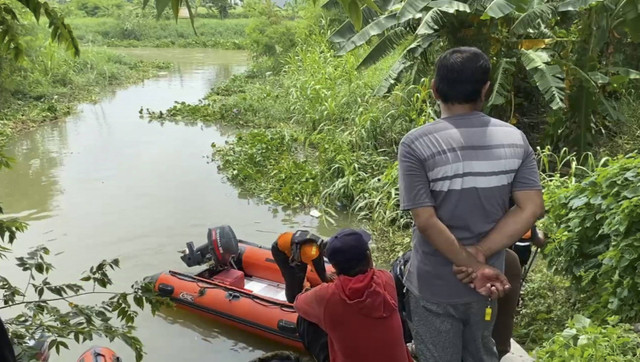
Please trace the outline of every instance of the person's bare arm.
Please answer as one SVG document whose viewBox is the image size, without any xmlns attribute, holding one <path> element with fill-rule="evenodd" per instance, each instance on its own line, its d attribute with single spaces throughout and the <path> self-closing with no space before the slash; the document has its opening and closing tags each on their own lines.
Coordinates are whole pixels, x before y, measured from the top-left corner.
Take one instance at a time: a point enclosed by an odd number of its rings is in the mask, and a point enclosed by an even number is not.
<svg viewBox="0 0 640 362">
<path fill-rule="evenodd" d="M 481 241 L 478 245 L 484 255 L 488 257 L 505 248 L 510 246 L 529 230 L 535 223 L 538 218 L 544 216 L 544 204 L 541 190 L 529 190 L 525 191 L 518 191 L 513 193 L 513 199 L 515 204 L 496 225 Z"/>
<path fill-rule="evenodd" d="M 477 270 L 483 265 L 466 248 L 461 245 L 447 227 L 439 220 L 433 207 L 421 207 L 423 208 L 412 209 L 411 212 L 416 226 L 425 239 L 429 241 L 433 247 L 441 253 L 455 265 L 467 267 Z"/>
</svg>

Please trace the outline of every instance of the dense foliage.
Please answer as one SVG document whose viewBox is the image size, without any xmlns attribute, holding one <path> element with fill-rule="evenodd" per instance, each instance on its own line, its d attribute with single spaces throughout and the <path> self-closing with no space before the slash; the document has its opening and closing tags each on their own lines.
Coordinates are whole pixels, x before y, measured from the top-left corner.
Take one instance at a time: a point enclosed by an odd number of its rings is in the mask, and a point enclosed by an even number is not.
<svg viewBox="0 0 640 362">
<path fill-rule="evenodd" d="M 587 318 L 578 314 L 569 323 L 567 328 L 544 344 L 544 346 L 536 351 L 535 355 L 538 360 L 551 362 L 572 361 L 596 362 L 603 361 L 636 361 L 640 359 L 640 336 L 627 324 L 618 324 L 616 318 L 610 318 L 606 324 L 597 325 Z"/>
<path fill-rule="evenodd" d="M 179 47 L 183 48 L 206 47 L 225 49 L 246 49 L 246 29 L 249 19 L 196 19 L 195 25 L 199 35 L 194 35 L 189 19 L 181 19 L 177 22 L 167 19 L 156 20 L 150 17 L 138 16 L 121 16 L 119 17 L 81 18 L 70 18 L 68 21 L 75 31 L 78 41 L 85 46 L 142 47 Z"/>
<path fill-rule="evenodd" d="M 556 187 L 548 188 L 545 193 L 545 197 L 548 210 L 545 222 L 548 229 L 554 230 L 553 241 L 547 250 L 548 259 L 555 270 L 562 272 L 572 281 L 572 288 L 586 296 L 589 302 L 583 308 L 591 314 L 602 318 L 612 315 L 620 316 L 623 321 L 637 321 L 640 317 L 637 302 L 640 297 L 640 278 L 637 273 L 640 261 L 640 158 L 636 153 L 611 160 L 584 179 L 573 183 L 571 179 L 558 180 Z"/>
<path fill-rule="evenodd" d="M 514 337 L 527 351 L 531 351 L 550 339 L 559 331 L 563 330 L 567 322 L 568 318 L 579 311 L 581 302 L 579 296 L 571 287 L 571 283 L 567 278 L 548 272 L 546 261 L 535 265 L 534 269 L 529 274 L 521 292 L 521 300 L 515 322 L 516 328 Z"/>
<path fill-rule="evenodd" d="M 320 207 L 329 220 L 333 217 L 332 210 L 349 210 L 373 231 L 377 265 L 386 265 L 410 247 L 409 216 L 399 211 L 396 146 L 406 131 L 437 118 L 437 107 L 428 88 L 430 67 L 424 63 L 415 77 L 404 78 L 409 83 L 397 82 L 391 92 L 383 97 L 375 96 L 375 90 L 387 76 L 389 67 L 402 62 L 405 42 L 379 53 L 379 45 L 389 34 L 379 37 L 373 46 L 363 43 L 339 57 L 321 37 L 334 27 L 336 17 L 323 13 L 294 23 L 297 40 L 264 37 L 269 48 L 250 43 L 256 58 L 252 70 L 215 89 L 197 105 L 177 104 L 166 112 L 151 114 L 152 118 L 219 123 L 241 127 L 236 138 L 213 151 L 221 169 L 231 182 L 253 195 L 291 206 Z M 548 218 L 541 224 L 553 243 L 549 255 L 534 268 L 524 288 L 515 337 L 530 351 L 550 340 L 541 353 L 561 361 L 563 355 L 556 334 L 561 333 L 571 316 L 580 313 L 600 321 L 619 312 L 595 313 L 586 306 L 593 298 L 607 306 L 612 296 L 625 304 L 625 312 L 630 313 L 633 292 L 629 273 L 625 283 L 610 274 L 622 269 L 613 267 L 604 278 L 580 284 L 583 277 L 557 274 L 565 260 L 567 270 L 588 260 L 580 259 L 581 251 L 598 244 L 603 248 L 601 241 L 585 234 L 571 234 L 572 242 L 563 249 L 567 225 L 580 224 L 585 230 L 608 219 L 603 216 L 593 222 L 595 212 L 575 213 L 565 219 L 555 217 L 572 211 L 567 202 L 553 202 L 550 198 L 564 193 L 608 164 L 599 161 L 604 155 L 637 150 L 637 95 L 633 84 L 612 73 L 601 73 L 618 84 L 596 82 L 595 95 L 621 113 L 618 123 L 593 134 L 598 152 L 580 157 L 564 148 L 561 133 L 572 131 L 571 137 L 580 135 L 585 130 L 564 122 L 561 130 L 547 126 L 547 133 L 541 131 L 541 121 L 548 117 L 551 121 L 567 119 L 567 110 L 540 110 L 551 104 L 536 84 L 535 74 L 556 66 L 563 69 L 561 107 L 570 106 L 571 81 L 580 82 L 569 63 L 579 61 L 577 57 L 550 44 L 562 41 L 526 43 L 510 32 L 511 26 L 498 26 L 493 57 L 496 72 L 509 71 L 509 77 L 499 82 L 493 90 L 491 112 L 515 123 L 540 147 L 538 153 L 548 205 Z M 628 179 L 629 185 L 621 185 L 616 192 L 610 185 L 588 191 L 605 195 L 613 191 L 611 197 L 622 202 L 621 190 L 634 182 Z M 285 28 L 282 22 L 269 23 L 262 18 L 260 32 L 277 34 Z M 601 343 L 607 335 L 593 327 L 578 332 Z M 501 21 L 477 19 L 478 24 L 504 24 L 525 15 L 513 13 Z M 608 54 L 613 62 L 630 60 L 629 52 L 618 55 Z M 575 11 L 570 23 L 593 10 L 598 4 L 593 4 L 582 13 Z M 357 67 L 378 53 L 380 63 L 370 62 L 368 67 Z M 565 36 L 574 37 L 583 30 L 576 24 Z M 624 251 L 628 257 L 640 254 L 638 245 Z M 628 287 L 628 295 L 617 296 L 613 288 Z M 444 43 L 424 53 L 431 60 Z M 346 23 L 331 36 L 335 46 L 336 35 L 353 25 Z M 638 262 L 634 258 L 623 269 L 628 274 Z M 478 38 L 492 33 L 478 25 Z M 600 356 L 625 358 L 613 350 Z M 540 62 L 535 68 L 525 64 L 537 57 Z M 608 327 L 615 331 L 627 330 L 624 324 Z M 595 130 L 600 118 L 589 116 Z M 442 30 L 442 36 L 453 37 L 455 32 Z M 638 219 L 625 207 L 626 218 Z M 504 56 L 517 57 L 503 65 Z M 635 231 L 630 221 L 626 236 Z M 613 243 L 614 248 L 624 243 L 621 238 Z M 622 76 L 633 78 L 635 73 L 630 71 Z M 615 51 L 622 44 L 609 44 Z M 273 53 L 270 49 L 289 49 Z M 368 31 L 366 20 L 362 32 Z"/>
<path fill-rule="evenodd" d="M 640 72 L 627 68 L 637 65 L 636 58 L 622 50 L 627 47 L 636 47 L 634 43 L 640 41 L 640 1 L 633 0 L 542 1 L 538 0 L 450 1 L 409 0 L 405 1 L 379 0 L 374 8 L 380 9 L 380 15 L 368 8 L 361 13 L 359 6 L 346 8 L 354 23 L 363 22 L 366 26 L 357 33 L 349 20 L 337 30 L 330 39 L 339 47 L 338 54 L 344 54 L 372 39 L 377 42 L 359 64 L 359 68 L 365 68 L 385 57 L 395 49 L 401 49 L 402 53 L 378 88 L 376 93 L 385 94 L 405 78 L 417 85 L 427 75 L 439 50 L 455 46 L 474 45 L 485 51 L 493 60 L 492 91 L 487 103 L 487 110 L 502 119 L 517 122 L 521 119 L 535 119 L 539 126 L 544 126 L 546 142 L 558 150 L 565 147 L 582 152 L 588 151 L 596 142 L 596 134 L 613 128 L 624 119 L 613 100 L 623 85 L 631 79 L 640 79 Z M 346 0 L 351 5 L 358 0 Z"/>
<path fill-rule="evenodd" d="M 165 112 L 151 113 L 152 119 L 215 123 L 242 127 L 232 141 L 213 149 L 213 156 L 229 180 L 244 191 L 269 201 L 296 207 L 318 207 L 329 220 L 336 210 L 352 212 L 374 232 L 376 262 L 385 265 L 410 247 L 409 216 L 399 211 L 396 145 L 407 131 L 437 118 L 437 106 L 429 90 L 432 62 L 442 49 L 455 45 L 478 45 L 491 55 L 494 67 L 493 85 L 487 111 L 522 128 L 539 150 L 548 215 L 541 224 L 551 241 L 543 262 L 537 265 L 525 285 L 515 338 L 530 350 L 542 345 L 536 356 L 550 360 L 632 360 L 638 357 L 637 338 L 623 322 L 637 322 L 640 317 L 633 302 L 639 300 L 640 230 L 640 159 L 637 154 L 606 158 L 639 149 L 638 86 L 631 81 L 640 77 L 637 59 L 640 3 L 636 0 L 566 1 L 393 1 L 341 0 L 353 23 L 329 10 L 321 13 L 318 8 L 293 6 L 281 11 L 268 1 L 246 1 L 243 12 L 252 19 L 183 19 L 174 24 L 180 5 L 190 5 L 186 0 L 163 0 L 133 5 L 113 0 L 79 0 L 66 8 L 80 43 L 128 46 L 209 46 L 250 49 L 255 61 L 250 71 L 213 90 L 197 105 L 180 103 Z M 21 124 L 14 121 L 54 119 L 70 112 L 80 93 L 94 97 L 102 88 L 150 74 L 154 67 L 106 52 L 85 51 L 79 60 L 27 37 L 20 40 L 31 63 L 16 63 L 5 53 L 0 53 L 0 78 L 10 80 L 0 85 L 0 126 Z M 132 310 L 120 311 L 127 293 L 98 305 L 57 309 L 35 299 L 24 316 L 14 321 L 15 326 L 31 317 L 41 317 L 51 324 L 28 330 L 31 337 L 44 330 L 56 336 L 53 346 L 64 347 L 65 339 L 75 338 L 69 313 L 77 311 L 94 315 L 77 335 L 82 339 L 101 334 L 126 340 L 137 350 L 140 346 L 131 333 Z M 45 258 L 48 250 L 39 247 L 18 261 L 28 272 L 45 277 L 31 283 L 31 293 L 82 294 L 81 284 L 46 285 L 50 267 Z M 10 239 L 24 227 L 18 220 L 0 220 L 0 228 Z M 6 283 L 2 289 L 18 303 L 24 292 Z M 100 273 L 118 266 L 116 261 L 101 262 Z M 86 281 L 108 287 L 109 279 L 90 279 Z M 146 291 L 135 285 L 136 304 Z M 11 332 L 23 342 L 30 338 L 15 329 Z M 563 331 L 569 318 L 575 314 L 585 315 L 598 323 L 577 315 Z M 122 320 L 114 326 L 113 311 Z M 586 156 L 576 157 L 565 146 Z M 56 316 L 64 323 L 52 323 Z"/>
</svg>

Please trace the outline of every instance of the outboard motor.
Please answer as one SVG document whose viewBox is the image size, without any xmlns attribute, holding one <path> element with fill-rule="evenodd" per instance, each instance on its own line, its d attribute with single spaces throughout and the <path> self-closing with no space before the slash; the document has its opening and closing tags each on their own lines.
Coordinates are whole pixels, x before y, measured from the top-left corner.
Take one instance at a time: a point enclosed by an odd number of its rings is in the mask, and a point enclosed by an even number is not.
<svg viewBox="0 0 640 362">
<path fill-rule="evenodd" d="M 207 234 L 207 242 L 196 249 L 193 242 L 186 242 L 187 247 L 183 252 L 181 259 L 188 267 L 198 266 L 206 264 L 212 264 L 217 267 L 221 268 L 226 267 L 231 263 L 234 257 L 237 256 L 239 251 L 238 240 L 232 228 L 227 225 L 223 225 L 212 228 L 209 228 Z"/>
</svg>

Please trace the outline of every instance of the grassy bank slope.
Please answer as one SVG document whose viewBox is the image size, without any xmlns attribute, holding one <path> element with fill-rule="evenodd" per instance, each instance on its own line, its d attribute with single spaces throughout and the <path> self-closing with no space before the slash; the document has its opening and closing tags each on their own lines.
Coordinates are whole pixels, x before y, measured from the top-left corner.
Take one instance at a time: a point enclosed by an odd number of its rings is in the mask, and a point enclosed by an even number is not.
<svg viewBox="0 0 640 362">
<path fill-rule="evenodd" d="M 54 45 L 49 44 L 41 35 L 30 38 L 25 61 L 17 63 L 8 58 L 0 56 L 0 134 L 0 139 L 4 139 L 17 131 L 30 128 L 40 123 L 62 118 L 70 114 L 78 103 L 96 100 L 102 94 L 119 86 L 130 84 L 155 75 L 161 69 L 166 69 L 171 66 L 165 63 L 145 62 L 106 50 L 83 48 L 81 57 L 75 58 Z"/>
<path fill-rule="evenodd" d="M 245 30 L 249 23 L 250 19 L 228 19 L 222 20 L 218 19 L 196 18 L 195 24 L 198 35 L 195 35 L 188 19 L 180 19 L 177 23 L 172 20 L 158 20 L 142 18 L 119 19 L 105 17 L 101 18 L 72 18 L 68 19 L 77 37 L 82 44 L 89 45 L 126 47 L 205 47 L 225 49 L 246 49 L 246 34 Z"/>
</svg>

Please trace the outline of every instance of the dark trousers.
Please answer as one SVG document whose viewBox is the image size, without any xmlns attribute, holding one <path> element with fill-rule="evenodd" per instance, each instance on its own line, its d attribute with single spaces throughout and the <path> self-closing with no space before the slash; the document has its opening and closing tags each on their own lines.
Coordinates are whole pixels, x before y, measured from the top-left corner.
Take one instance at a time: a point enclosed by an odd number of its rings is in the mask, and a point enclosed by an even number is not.
<svg viewBox="0 0 640 362">
<path fill-rule="evenodd" d="M 326 332 L 316 324 L 309 321 L 299 316 L 297 320 L 297 327 L 299 336 L 305 349 L 312 355 L 316 362 L 329 362 L 328 336 Z"/>
<path fill-rule="evenodd" d="M 500 358 L 510 352 L 511 346 L 510 342 L 513 334 L 515 312 L 518 304 L 521 286 L 521 274 L 522 272 L 518 255 L 512 249 L 507 249 L 505 256 L 505 275 L 512 287 L 507 294 L 498 300 L 498 309 L 495 323 L 492 334 Z"/>
<path fill-rule="evenodd" d="M 285 282 L 285 294 L 288 302 L 293 303 L 298 294 L 302 292 L 307 271 L 307 263 L 299 263 L 295 265 L 291 265 L 288 256 L 278 248 L 277 241 L 272 244 L 271 250 L 274 261 L 278 266 Z"/>
</svg>

